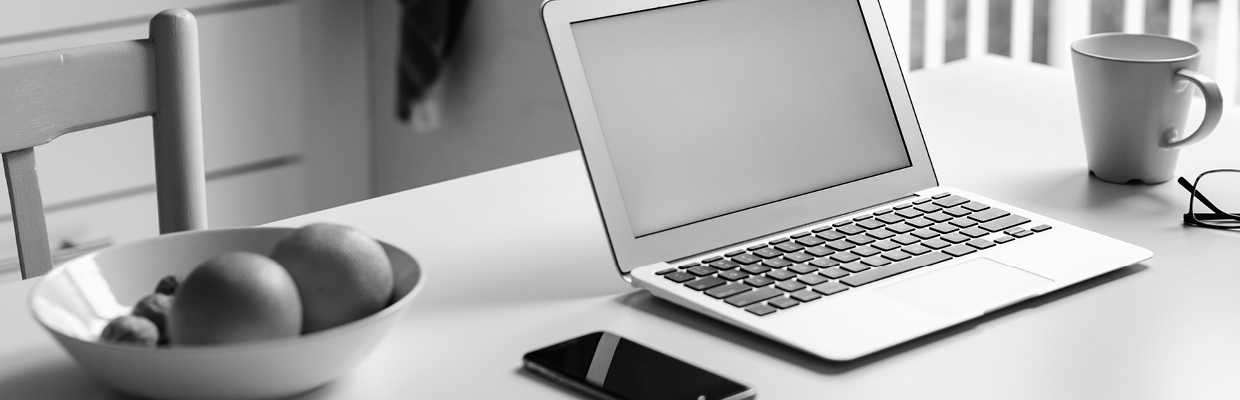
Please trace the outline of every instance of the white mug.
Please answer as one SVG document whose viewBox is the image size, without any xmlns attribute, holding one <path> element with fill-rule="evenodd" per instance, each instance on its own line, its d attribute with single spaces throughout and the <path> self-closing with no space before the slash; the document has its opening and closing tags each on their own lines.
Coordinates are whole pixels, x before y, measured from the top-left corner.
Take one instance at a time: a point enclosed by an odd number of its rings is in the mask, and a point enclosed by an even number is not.
<svg viewBox="0 0 1240 400">
<path fill-rule="evenodd" d="M 1221 117 L 1223 102 L 1218 86 L 1211 78 L 1194 70 L 1200 62 L 1200 51 L 1196 44 L 1164 36 L 1144 34 L 1107 33 L 1089 36 L 1071 43 L 1072 60 L 1089 170 L 1099 179 L 1110 182 L 1151 184 L 1165 182 L 1173 177 L 1179 148 L 1200 141 L 1213 131 Z M 1190 135 L 1183 135 L 1194 84 L 1200 89 L 1206 99 L 1204 118 L 1197 130 Z"/>
</svg>

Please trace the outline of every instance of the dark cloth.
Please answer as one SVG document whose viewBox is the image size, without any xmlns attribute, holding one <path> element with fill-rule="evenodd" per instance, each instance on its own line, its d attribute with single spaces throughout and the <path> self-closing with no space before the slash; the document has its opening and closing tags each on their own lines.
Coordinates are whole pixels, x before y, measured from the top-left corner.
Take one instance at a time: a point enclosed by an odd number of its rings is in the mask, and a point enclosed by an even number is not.
<svg viewBox="0 0 1240 400">
<path fill-rule="evenodd" d="M 403 121 L 408 121 L 414 104 L 421 100 L 440 73 L 452 51 L 460 30 L 469 0 L 400 0 L 403 10 L 399 53 L 397 115 Z"/>
</svg>

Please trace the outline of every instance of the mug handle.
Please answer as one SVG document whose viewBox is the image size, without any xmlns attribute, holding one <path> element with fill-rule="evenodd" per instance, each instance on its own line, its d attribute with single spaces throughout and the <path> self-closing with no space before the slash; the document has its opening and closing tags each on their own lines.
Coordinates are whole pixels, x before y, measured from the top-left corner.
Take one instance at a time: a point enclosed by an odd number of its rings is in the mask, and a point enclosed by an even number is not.
<svg viewBox="0 0 1240 400">
<path fill-rule="evenodd" d="M 1206 75 L 1189 69 L 1181 69 L 1176 71 L 1176 78 L 1188 80 L 1197 86 L 1203 94 L 1206 101 L 1206 108 L 1202 122 L 1195 132 L 1185 137 L 1177 139 L 1178 133 L 1175 129 L 1168 130 L 1160 140 L 1160 147 L 1168 149 L 1180 147 L 1195 143 L 1203 139 L 1213 131 L 1220 121 L 1223 103 L 1221 93 L 1216 82 Z"/>
</svg>

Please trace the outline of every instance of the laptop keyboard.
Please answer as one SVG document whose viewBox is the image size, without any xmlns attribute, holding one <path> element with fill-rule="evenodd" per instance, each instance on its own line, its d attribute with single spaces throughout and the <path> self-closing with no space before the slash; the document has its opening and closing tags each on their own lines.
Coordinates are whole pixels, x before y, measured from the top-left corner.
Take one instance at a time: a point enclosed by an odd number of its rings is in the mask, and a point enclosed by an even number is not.
<svg viewBox="0 0 1240 400">
<path fill-rule="evenodd" d="M 954 194 L 942 193 L 797 233 L 716 256 L 659 271 L 658 275 L 708 296 L 760 316 L 768 315 L 906 272 L 991 248 L 1050 229 L 1050 225 L 1031 223 L 1030 219 Z"/>
</svg>

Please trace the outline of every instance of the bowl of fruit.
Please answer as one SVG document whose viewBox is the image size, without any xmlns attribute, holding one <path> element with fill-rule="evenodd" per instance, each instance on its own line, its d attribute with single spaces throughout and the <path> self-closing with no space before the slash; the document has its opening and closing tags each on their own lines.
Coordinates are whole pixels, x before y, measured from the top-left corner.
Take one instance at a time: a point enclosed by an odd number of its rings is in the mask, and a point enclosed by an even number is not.
<svg viewBox="0 0 1240 400">
<path fill-rule="evenodd" d="M 283 397 L 314 389 L 349 371 L 369 354 L 400 317 L 422 285 L 422 270 L 412 257 L 400 249 L 348 227 L 331 224 L 313 224 L 298 228 L 244 228 L 180 232 L 111 247 L 72 260 L 50 271 L 32 290 L 29 303 L 34 317 L 91 376 L 119 391 L 144 397 L 178 399 L 254 399 Z"/>
</svg>

